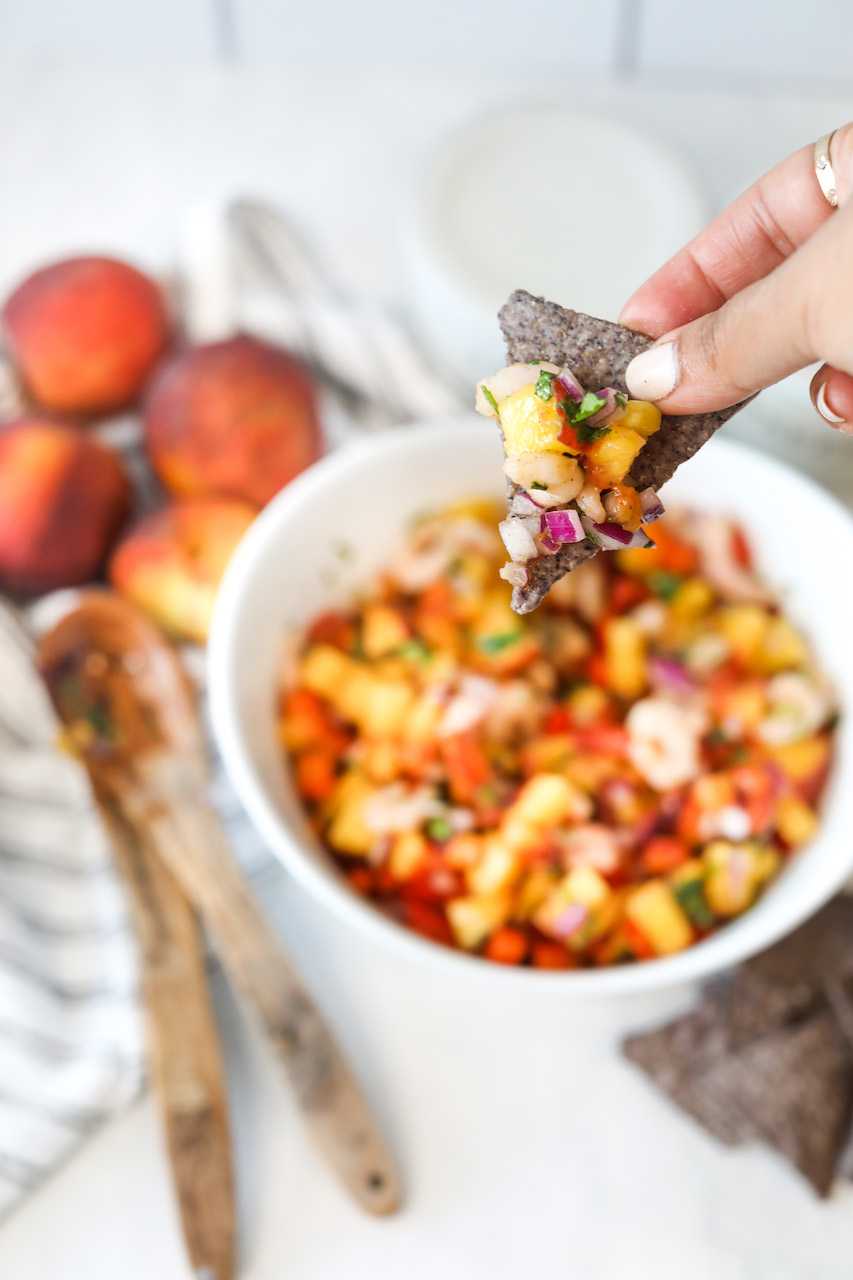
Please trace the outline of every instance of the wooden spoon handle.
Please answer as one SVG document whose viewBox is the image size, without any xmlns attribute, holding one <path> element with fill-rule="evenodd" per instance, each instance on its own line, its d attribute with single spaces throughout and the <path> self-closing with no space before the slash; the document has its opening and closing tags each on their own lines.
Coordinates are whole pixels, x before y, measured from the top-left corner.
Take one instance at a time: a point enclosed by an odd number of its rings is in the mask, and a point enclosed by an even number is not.
<svg viewBox="0 0 853 1280">
<path fill-rule="evenodd" d="M 365 1209 L 377 1214 L 392 1213 L 400 1203 L 399 1181 L 391 1156 L 359 1087 L 320 1012 L 262 914 L 234 860 L 219 821 L 213 811 L 194 799 L 174 798 L 169 805 L 151 806 L 145 826 L 146 837 L 182 884 L 213 933 L 218 952 L 235 985 L 256 1010 L 270 1042 L 285 1067 L 313 1135 L 335 1170 Z"/>
<path fill-rule="evenodd" d="M 197 1276 L 206 1280 L 233 1280 L 236 1225 L 229 1128 L 222 1061 L 206 977 L 199 929 L 192 906 L 168 866 L 150 855 L 136 831 L 110 806 L 101 805 L 101 812 L 111 836 L 118 865 L 129 893 L 132 914 L 141 948 L 143 992 L 148 1022 L 152 1078 L 162 1117 L 187 1250 Z"/>
</svg>

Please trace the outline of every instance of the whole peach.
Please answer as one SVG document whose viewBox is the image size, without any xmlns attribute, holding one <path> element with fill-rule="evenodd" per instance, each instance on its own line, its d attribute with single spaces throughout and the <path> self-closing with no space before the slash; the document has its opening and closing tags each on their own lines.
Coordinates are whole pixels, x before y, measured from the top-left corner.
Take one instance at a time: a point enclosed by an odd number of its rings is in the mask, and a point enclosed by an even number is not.
<svg viewBox="0 0 853 1280">
<path fill-rule="evenodd" d="M 0 586 L 15 594 L 30 595 L 87 582 L 96 576 L 112 540 L 130 510 L 131 488 L 119 456 L 76 427 L 47 418 L 29 415 L 0 429 Z"/>
<path fill-rule="evenodd" d="M 53 264 L 33 273 L 10 295 L 2 309 L 2 327 L 8 350 L 29 393 L 43 408 L 74 414 L 96 414 L 122 408 L 134 401 L 168 342 L 169 327 L 163 295 L 153 280 L 124 262 L 104 257 L 77 257 Z"/>
<path fill-rule="evenodd" d="M 233 551 L 257 513 L 256 508 L 245 502 L 229 499 L 186 499 L 173 502 L 163 509 L 147 516 L 132 525 L 115 550 L 108 567 L 108 576 L 114 587 L 146 611 L 174 636 L 203 643 L 206 639 L 220 580 Z"/>
<path fill-rule="evenodd" d="M 296 359 L 274 346 L 244 335 L 222 342 L 196 347 L 175 356 L 159 371 L 145 397 L 144 418 L 146 442 L 151 462 L 166 487 L 179 496 L 225 494 L 246 499 L 262 506 L 292 478 L 320 456 L 321 442 L 314 390 L 306 370 Z"/>
</svg>

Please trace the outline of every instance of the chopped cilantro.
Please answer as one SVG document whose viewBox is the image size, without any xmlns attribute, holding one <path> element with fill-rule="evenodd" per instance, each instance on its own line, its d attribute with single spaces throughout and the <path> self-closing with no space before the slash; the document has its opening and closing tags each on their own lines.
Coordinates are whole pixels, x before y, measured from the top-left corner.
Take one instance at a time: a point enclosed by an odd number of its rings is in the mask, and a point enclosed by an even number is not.
<svg viewBox="0 0 853 1280">
<path fill-rule="evenodd" d="M 499 414 L 499 409 L 497 401 L 491 392 L 486 386 L 485 384 L 481 384 L 481 389 L 486 399 L 494 410 L 496 414 Z"/>
<path fill-rule="evenodd" d="M 677 900 L 687 916 L 698 927 L 704 929 L 710 928 L 714 923 L 714 916 L 707 903 L 703 892 L 702 881 L 698 877 L 675 883 L 672 887 Z"/>
<path fill-rule="evenodd" d="M 479 648 L 484 652 L 490 654 L 496 654 L 516 643 L 521 639 L 522 633 L 519 629 L 507 632 L 483 636 L 478 641 Z"/>
<path fill-rule="evenodd" d="M 609 426 L 597 426 L 586 423 L 580 423 L 576 428 L 576 435 L 579 441 L 586 444 L 593 443 L 610 432 Z"/>
<path fill-rule="evenodd" d="M 548 371 L 541 371 L 535 387 L 535 394 L 544 401 L 550 400 L 553 394 L 552 385 L 554 379 L 556 375 Z"/>
<path fill-rule="evenodd" d="M 672 600 L 681 586 L 682 580 L 678 575 L 664 571 L 655 571 L 648 575 L 648 584 L 659 597 L 666 601 Z"/>
<path fill-rule="evenodd" d="M 616 392 L 614 397 L 616 405 L 622 410 L 627 409 L 628 398 L 626 393 Z"/>
<path fill-rule="evenodd" d="M 444 817 L 434 817 L 428 821 L 425 828 L 428 835 L 432 839 L 438 841 L 448 841 L 452 835 L 452 829 L 448 820 Z"/>
<path fill-rule="evenodd" d="M 530 486 L 531 489 L 536 490 L 547 490 L 547 485 L 544 484 L 538 481 L 533 481 Z"/>
<path fill-rule="evenodd" d="M 394 651 L 396 656 L 404 659 L 426 664 L 430 662 L 432 657 L 432 651 L 420 640 L 415 638 L 401 643 Z"/>
<path fill-rule="evenodd" d="M 598 396 L 593 392 L 587 392 L 583 397 L 579 405 L 577 405 L 572 416 L 572 421 L 575 425 L 596 413 L 606 405 L 606 399 Z"/>
</svg>

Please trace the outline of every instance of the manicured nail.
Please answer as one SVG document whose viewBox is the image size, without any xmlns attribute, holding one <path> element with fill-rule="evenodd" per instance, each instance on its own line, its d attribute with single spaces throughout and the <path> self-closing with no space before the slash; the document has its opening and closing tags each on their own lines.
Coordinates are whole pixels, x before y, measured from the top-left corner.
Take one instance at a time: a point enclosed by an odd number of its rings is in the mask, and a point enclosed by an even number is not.
<svg viewBox="0 0 853 1280">
<path fill-rule="evenodd" d="M 820 385 L 816 398 L 816 406 L 819 413 L 829 424 L 836 426 L 847 421 L 844 417 L 837 414 L 830 408 L 827 401 L 826 386 L 826 381 Z"/>
<path fill-rule="evenodd" d="M 675 341 L 654 346 L 643 352 L 632 360 L 626 369 L 625 380 L 632 397 L 646 401 L 656 401 L 666 398 L 675 388 L 678 381 L 678 361 Z"/>
</svg>

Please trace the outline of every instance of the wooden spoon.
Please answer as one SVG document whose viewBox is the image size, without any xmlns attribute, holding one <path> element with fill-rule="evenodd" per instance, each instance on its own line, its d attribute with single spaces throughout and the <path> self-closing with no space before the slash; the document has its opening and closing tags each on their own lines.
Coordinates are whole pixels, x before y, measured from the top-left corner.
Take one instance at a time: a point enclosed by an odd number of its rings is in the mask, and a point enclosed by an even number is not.
<svg viewBox="0 0 853 1280">
<path fill-rule="evenodd" d="M 98 788 L 95 796 L 113 845 L 114 856 L 128 892 L 132 917 L 140 947 L 143 1002 L 146 1014 L 152 1081 L 160 1109 L 187 1250 L 196 1275 L 205 1280 L 233 1280 L 236 1226 L 230 1137 L 222 1059 L 206 976 L 202 942 L 193 907 L 173 874 L 105 792 Z M 94 746 L 100 708 L 96 703 L 86 704 L 84 687 L 70 667 L 42 667 L 49 692 L 79 755 L 85 737 Z M 106 669 L 106 658 L 91 651 L 81 657 L 85 682 Z M 53 647 L 53 635 L 43 640 L 41 654 Z"/>
<path fill-rule="evenodd" d="M 348 1066 L 313 1001 L 254 900 L 230 852 L 218 818 L 204 799 L 209 779 L 196 708 L 183 668 L 158 629 L 129 603 L 108 592 L 90 592 L 41 642 L 39 662 L 58 712 L 67 727 L 74 748 L 87 767 L 100 805 L 114 814 L 172 870 L 210 928 L 227 972 L 259 1018 L 287 1072 L 313 1136 L 343 1181 L 365 1208 L 378 1215 L 394 1211 L 401 1201 L 398 1178 L 389 1153 Z"/>
</svg>

